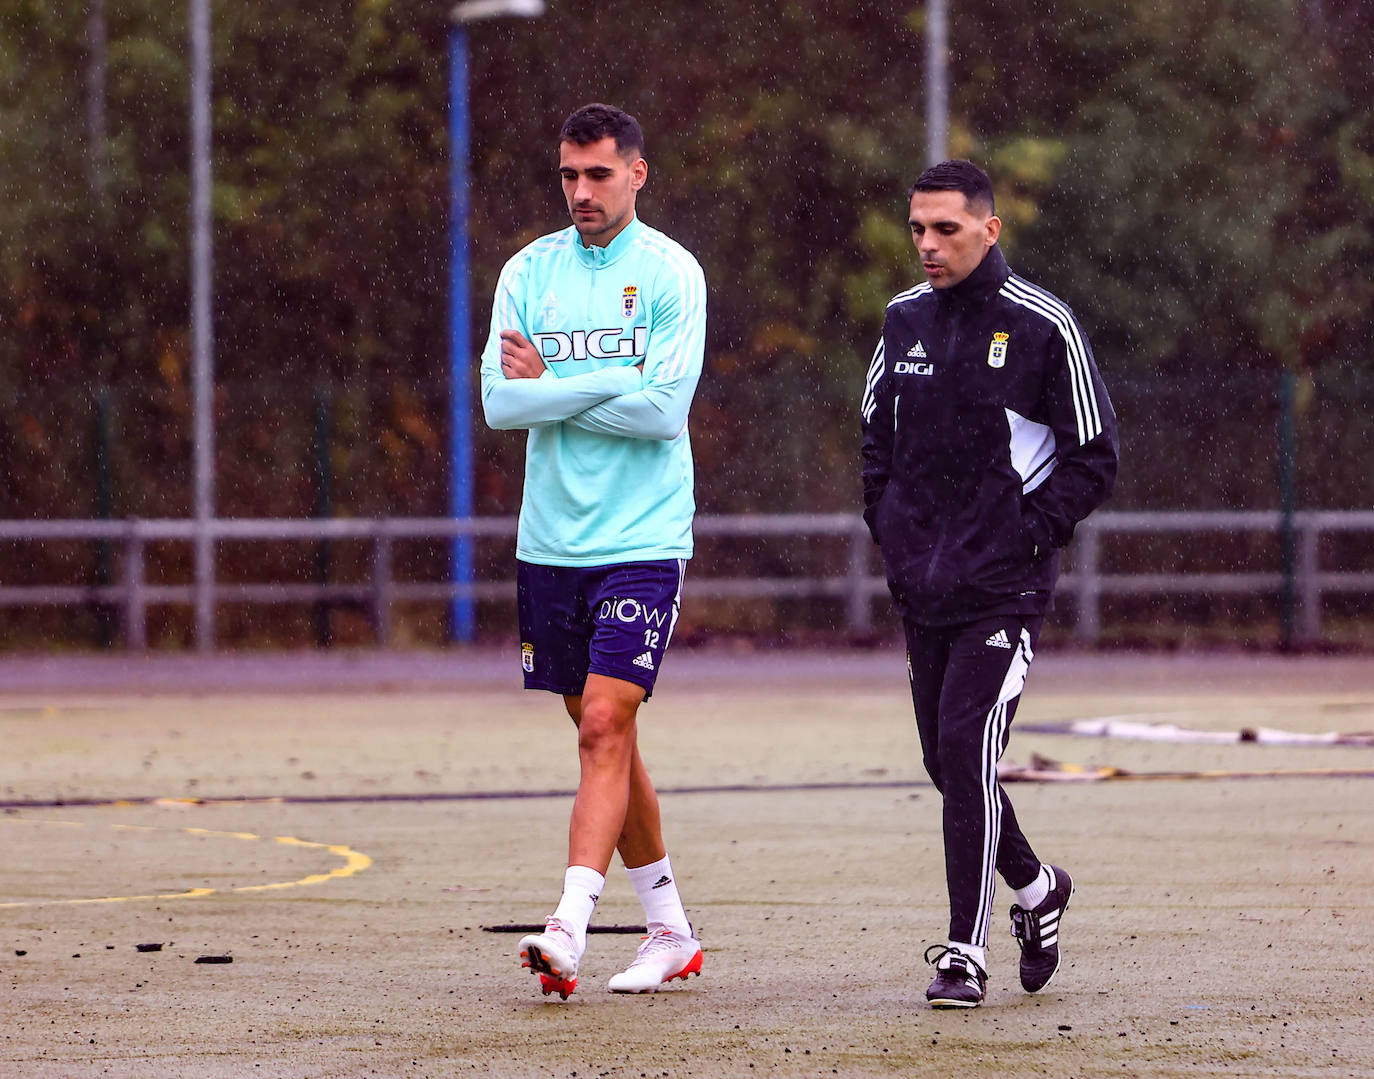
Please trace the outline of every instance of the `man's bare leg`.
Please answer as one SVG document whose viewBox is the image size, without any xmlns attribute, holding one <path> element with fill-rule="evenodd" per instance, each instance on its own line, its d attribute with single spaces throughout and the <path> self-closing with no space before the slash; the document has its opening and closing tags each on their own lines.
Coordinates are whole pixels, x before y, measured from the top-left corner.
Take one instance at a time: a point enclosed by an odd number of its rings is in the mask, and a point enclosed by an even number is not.
<svg viewBox="0 0 1374 1079">
<path fill-rule="evenodd" d="M 591 674 L 583 695 L 564 698 L 570 715 L 578 726 L 582 777 L 570 827 L 569 867 L 593 864 L 578 858 L 605 856 L 600 864 L 603 878 L 610 859 L 610 823 L 619 818 L 621 828 L 613 840 L 644 909 L 649 932 L 629 968 L 611 978 L 607 988 L 618 993 L 652 992 L 670 981 L 702 972 L 702 952 L 683 907 L 663 841 L 658 797 L 638 749 L 635 717 L 643 691 L 623 693 L 624 682 Z M 598 746 L 599 737 L 588 733 L 598 715 L 616 717 L 606 726 L 616 732 L 629 731 L 628 741 L 607 740 L 616 753 L 629 753 L 628 769 L 614 769 L 598 758 L 606 746 Z M 611 805 L 596 799 L 609 799 L 612 789 L 624 798 Z M 628 716 L 615 710 L 633 702 Z M 616 816 L 610 810 L 623 804 L 623 813 Z M 615 779 L 598 786 L 598 777 Z"/>
<path fill-rule="evenodd" d="M 581 776 L 570 824 L 569 858 L 561 898 L 543 933 L 527 935 L 520 941 L 521 962 L 539 975 L 544 995 L 556 992 L 565 999 L 576 987 L 581 956 L 585 950 L 587 927 L 605 882 L 605 873 L 627 818 L 636 751 L 636 713 L 645 693 L 641 687 L 627 681 L 589 674 L 582 696 L 564 698 L 578 728 Z"/>
<path fill-rule="evenodd" d="M 605 821 L 620 816 L 621 826 L 612 844 L 627 867 L 638 867 L 661 860 L 666 852 L 661 830 L 661 817 L 656 793 L 637 746 L 637 709 L 644 696 L 641 686 L 596 674 L 589 675 L 584 695 L 564 697 L 568 712 L 579 729 L 579 749 L 583 772 L 570 826 L 569 865 L 585 864 L 605 874 L 611 856 L 604 840 L 609 829 Z M 629 767 L 627 787 L 619 777 L 620 760 L 606 760 L 614 752 L 624 753 L 623 739 L 591 747 L 601 737 L 583 732 L 583 715 L 590 697 L 593 718 L 601 706 L 615 716 L 608 725 L 614 730 L 628 729 Z M 589 787 L 588 757 L 590 752 L 594 777 Z M 602 811 L 579 814 L 579 808 L 594 809 Z M 603 773 L 611 773 L 610 782 Z M 613 799 L 610 803 L 596 799 Z"/>
</svg>

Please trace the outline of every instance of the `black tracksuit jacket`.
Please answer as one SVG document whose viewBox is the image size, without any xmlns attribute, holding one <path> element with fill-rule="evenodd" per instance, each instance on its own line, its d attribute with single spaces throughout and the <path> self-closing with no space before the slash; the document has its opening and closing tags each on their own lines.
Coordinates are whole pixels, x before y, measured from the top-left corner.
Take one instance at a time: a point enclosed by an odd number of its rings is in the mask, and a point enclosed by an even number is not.
<svg viewBox="0 0 1374 1079">
<path fill-rule="evenodd" d="M 889 586 L 902 617 L 918 625 L 949 626 L 1002 615 L 1040 616 L 1049 608 L 1062 549 L 1080 521 L 1110 496 L 1118 461 L 1116 418 L 1086 338 L 1069 308 L 1051 294 L 1012 273 L 997 245 L 962 283 L 940 291 L 924 283 L 893 298 L 868 373 L 862 407 L 864 517 L 883 554 Z"/>
</svg>

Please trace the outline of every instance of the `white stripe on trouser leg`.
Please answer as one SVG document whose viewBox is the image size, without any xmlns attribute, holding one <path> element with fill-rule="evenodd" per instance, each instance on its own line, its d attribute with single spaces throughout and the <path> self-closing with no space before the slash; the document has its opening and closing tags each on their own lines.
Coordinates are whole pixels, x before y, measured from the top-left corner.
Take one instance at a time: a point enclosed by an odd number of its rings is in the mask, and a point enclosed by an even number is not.
<svg viewBox="0 0 1374 1079">
<path fill-rule="evenodd" d="M 1033 657 L 1028 629 L 1022 628 L 1018 646 L 1003 682 L 997 701 L 997 705 L 1005 705 L 1018 697 L 1022 691 L 1028 673 L 1028 669 Z"/>
<path fill-rule="evenodd" d="M 1021 694 L 1033 655 L 1028 629 L 1022 627 L 1019 646 L 1013 656 L 999 693 L 998 699 L 985 721 L 981 758 L 981 774 L 984 817 L 983 847 L 980 874 L 979 907 L 973 923 L 972 944 L 986 947 L 995 882 L 997 848 L 1000 839 L 1002 815 L 997 777 L 997 764 L 1008 723 L 1008 705 Z"/>
<path fill-rule="evenodd" d="M 981 751 L 980 774 L 984 815 L 984 827 L 980 868 L 979 906 L 974 919 L 971 943 L 986 948 L 992 902 L 997 846 L 1001 828 L 1001 808 L 996 775 L 996 761 L 1003 730 L 1006 724 L 1006 705 L 1000 701 L 986 717 Z"/>
</svg>

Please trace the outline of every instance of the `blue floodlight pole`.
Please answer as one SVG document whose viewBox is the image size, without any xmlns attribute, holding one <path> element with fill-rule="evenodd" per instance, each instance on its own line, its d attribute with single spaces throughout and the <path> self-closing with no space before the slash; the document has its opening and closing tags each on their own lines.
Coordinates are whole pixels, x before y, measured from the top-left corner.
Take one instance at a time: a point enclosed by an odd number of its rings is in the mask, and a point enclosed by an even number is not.
<svg viewBox="0 0 1374 1079">
<path fill-rule="evenodd" d="M 473 512 L 472 481 L 473 470 L 471 381 L 473 364 L 468 247 L 469 177 L 468 57 L 466 23 L 499 16 L 537 17 L 544 12 L 544 0 L 467 0 L 453 8 L 450 14 L 449 54 L 450 214 L 449 316 L 451 442 L 450 465 L 450 515 L 456 519 L 469 519 Z M 452 599 L 450 639 L 466 643 L 475 638 L 475 603 L 469 595 Z M 452 552 L 452 581 L 460 587 L 473 582 L 473 536 L 455 536 Z"/>
<path fill-rule="evenodd" d="M 469 207 L 468 186 L 469 142 L 467 88 L 468 81 L 466 28 L 455 20 L 450 30 L 450 213 L 449 326 L 451 430 L 450 515 L 458 520 L 471 517 L 473 509 L 472 483 L 471 344 L 467 227 Z M 475 637 L 475 604 L 471 597 L 462 596 L 452 600 L 450 639 L 467 643 Z M 467 585 L 473 581 L 473 536 L 460 534 L 453 541 L 452 578 L 456 585 Z"/>
</svg>

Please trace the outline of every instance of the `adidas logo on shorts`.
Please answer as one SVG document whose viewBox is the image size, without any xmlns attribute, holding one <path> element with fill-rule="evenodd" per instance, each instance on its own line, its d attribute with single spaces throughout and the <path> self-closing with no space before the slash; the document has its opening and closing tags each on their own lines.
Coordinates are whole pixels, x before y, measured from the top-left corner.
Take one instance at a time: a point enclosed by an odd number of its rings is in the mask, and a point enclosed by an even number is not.
<svg viewBox="0 0 1374 1079">
<path fill-rule="evenodd" d="M 651 654 L 646 651 L 633 660 L 633 664 L 649 670 L 654 670 L 655 668 Z"/>
<path fill-rule="evenodd" d="M 1005 630 L 999 630 L 985 641 L 986 645 L 994 647 L 1010 649 L 1012 644 Z"/>
</svg>

